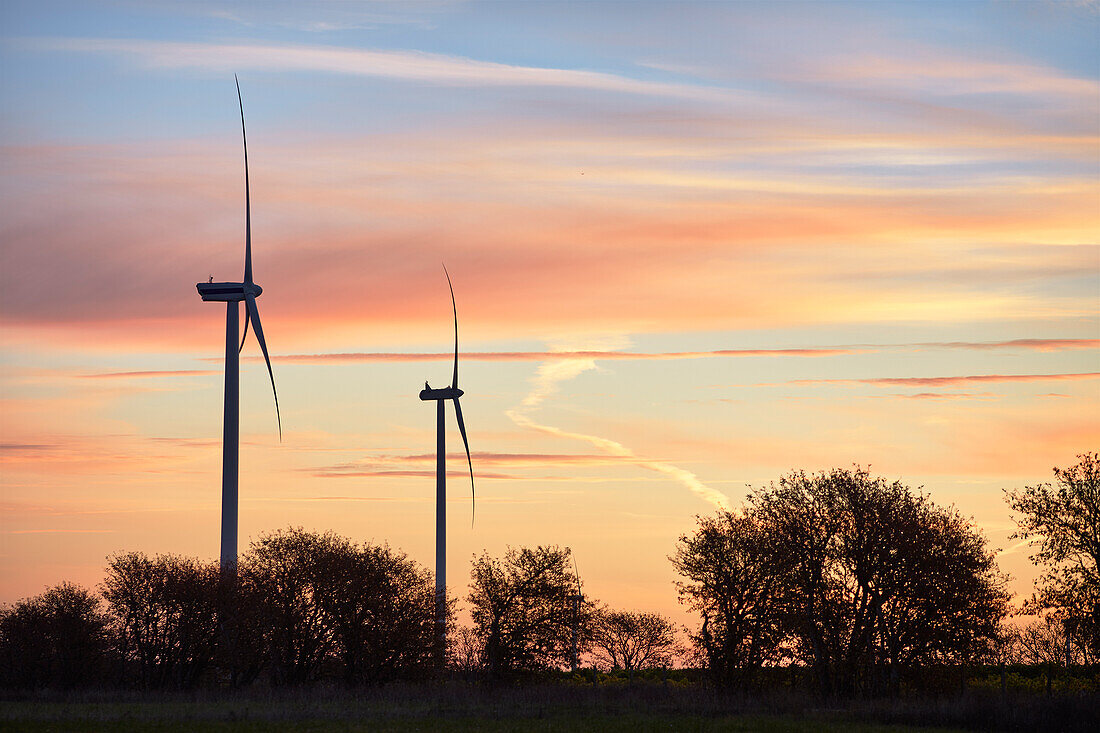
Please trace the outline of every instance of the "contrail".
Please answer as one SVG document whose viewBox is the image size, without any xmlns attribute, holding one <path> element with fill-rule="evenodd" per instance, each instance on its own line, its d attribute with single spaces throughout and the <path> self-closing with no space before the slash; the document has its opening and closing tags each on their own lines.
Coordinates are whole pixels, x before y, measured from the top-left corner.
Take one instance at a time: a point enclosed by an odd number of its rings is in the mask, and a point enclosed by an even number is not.
<svg viewBox="0 0 1100 733">
<path fill-rule="evenodd" d="M 1025 546 L 1031 543 L 1031 539 L 1025 539 L 1006 549 L 1001 550 L 997 554 L 998 557 L 1014 553 Z"/>
<path fill-rule="evenodd" d="M 552 426 L 540 424 L 525 413 L 539 407 L 546 397 L 556 392 L 559 383 L 574 378 L 587 370 L 597 368 L 593 358 L 568 358 L 541 364 L 532 380 L 533 389 L 523 400 L 519 408 L 506 411 L 506 415 L 518 426 L 534 430 L 558 437 L 583 441 L 611 455 L 627 459 L 641 467 L 664 474 L 679 482 L 699 497 L 720 509 L 729 511 L 732 505 L 726 495 L 706 485 L 692 472 L 669 463 L 647 460 L 619 442 L 598 436 L 568 431 Z"/>
</svg>

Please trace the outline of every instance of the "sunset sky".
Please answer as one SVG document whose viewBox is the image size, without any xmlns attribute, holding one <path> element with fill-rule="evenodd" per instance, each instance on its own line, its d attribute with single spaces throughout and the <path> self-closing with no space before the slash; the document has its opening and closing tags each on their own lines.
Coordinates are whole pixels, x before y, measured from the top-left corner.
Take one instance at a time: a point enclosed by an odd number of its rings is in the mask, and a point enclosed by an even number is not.
<svg viewBox="0 0 1100 733">
<path fill-rule="evenodd" d="M 234 73 L 239 75 L 248 125 L 255 280 L 283 412 L 280 444 L 267 376 L 251 335 L 241 363 L 240 549 L 262 532 L 294 525 L 392 545 L 431 568 L 434 555 L 434 406 L 416 398 L 426 379 L 436 388 L 450 381 L 451 315 L 443 262 L 453 278 L 461 329 L 463 407 L 477 476 L 477 518 L 473 528 L 459 436 L 450 423 L 449 581 L 464 598 L 472 554 L 548 542 L 573 547 L 587 593 L 612 606 L 664 613 L 684 623 L 667 557 L 694 522 L 792 470 L 868 465 L 974 517 L 1025 595 L 1035 578 L 1001 491 L 1043 481 L 1100 443 L 1100 15 L 1096 2 L 840 3 L 396 3 L 6 2 L 0 9 L 0 602 L 10 602 L 67 579 L 94 587 L 111 552 L 132 550 L 218 556 L 224 306 L 199 300 L 195 282 L 242 279 L 244 233 L 243 167 Z"/>
</svg>

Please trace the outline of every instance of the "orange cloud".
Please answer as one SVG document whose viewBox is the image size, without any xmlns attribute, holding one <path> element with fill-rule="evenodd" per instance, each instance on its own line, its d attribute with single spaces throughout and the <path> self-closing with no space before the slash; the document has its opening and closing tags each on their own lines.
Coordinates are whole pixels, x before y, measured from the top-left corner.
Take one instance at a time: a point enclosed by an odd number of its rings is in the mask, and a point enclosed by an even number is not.
<svg viewBox="0 0 1100 733">
<path fill-rule="evenodd" d="M 1056 173 L 1040 179 L 968 180 L 949 188 L 918 178 L 901 187 L 815 169 L 796 176 L 765 168 L 702 171 L 682 141 L 627 132 L 610 162 L 586 129 L 529 130 L 518 124 L 501 132 L 466 126 L 445 142 L 412 133 L 341 141 L 279 142 L 253 155 L 253 221 L 257 276 L 266 291 L 259 305 L 273 350 L 285 351 L 336 342 L 405 341 L 432 335 L 442 307 L 437 261 L 446 259 L 455 274 L 464 328 L 478 338 L 603 330 L 630 332 L 883 320 L 999 317 L 1052 305 L 1019 282 L 1058 277 L 1095 260 L 1082 250 L 1044 246 L 1096 241 L 1096 182 Z M 0 307 L 8 340 L 51 339 L 79 348 L 220 349 L 221 309 L 199 302 L 192 285 L 218 272 L 218 279 L 236 279 L 241 270 L 240 172 L 235 138 L 219 146 L 180 142 L 155 149 L 142 145 L 4 149 L 12 178 L 28 183 L 17 190 L 4 236 L 9 258 L 0 279 Z M 743 154 L 728 138 L 713 137 L 693 143 L 721 158 Z M 68 216 L 42 215 L 41 189 L 69 202 Z M 994 242 L 1021 254 L 992 258 L 966 248 Z M 1084 296 L 1058 300 L 1062 314 L 1080 313 L 1089 307 Z M 917 257 L 929 272 L 920 282 L 903 280 Z M 1010 160 L 1018 149 L 1014 141 L 1004 154 Z M 142 200 L 137 214 L 127 203 Z"/>
</svg>

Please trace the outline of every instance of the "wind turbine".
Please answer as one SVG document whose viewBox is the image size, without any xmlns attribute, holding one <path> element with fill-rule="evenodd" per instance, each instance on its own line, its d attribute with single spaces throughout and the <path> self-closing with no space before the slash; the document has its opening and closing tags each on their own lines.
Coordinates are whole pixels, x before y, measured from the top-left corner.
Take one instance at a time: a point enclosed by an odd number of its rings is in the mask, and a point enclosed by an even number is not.
<svg viewBox="0 0 1100 733">
<path fill-rule="evenodd" d="M 470 471 L 472 510 L 475 502 L 472 462 L 459 399 L 464 393 L 458 386 L 458 331 L 457 310 L 449 274 L 444 266 L 451 297 L 454 316 L 455 338 L 454 366 L 451 386 L 433 390 L 427 382 L 419 395 L 422 401 L 436 400 L 437 404 L 436 524 L 436 635 L 441 660 L 445 659 L 446 643 L 446 450 L 445 432 L 445 400 L 453 400 L 458 427 L 465 446 Z"/>
<path fill-rule="evenodd" d="M 196 287 L 203 301 L 227 302 L 223 436 L 221 538 L 220 567 L 223 582 L 236 579 L 237 565 L 239 400 L 239 353 L 242 349 L 251 323 L 265 360 L 273 391 L 280 436 L 282 441 L 281 420 L 271 364 L 255 300 L 263 291 L 253 280 L 251 253 L 250 204 L 247 150 L 243 105 L 238 81 L 235 74 L 242 125 L 242 138 L 244 145 L 246 211 L 245 261 L 243 282 L 218 282 L 198 283 Z M 245 328 L 239 347 L 237 343 L 239 307 L 241 301 L 245 302 Z"/>
</svg>

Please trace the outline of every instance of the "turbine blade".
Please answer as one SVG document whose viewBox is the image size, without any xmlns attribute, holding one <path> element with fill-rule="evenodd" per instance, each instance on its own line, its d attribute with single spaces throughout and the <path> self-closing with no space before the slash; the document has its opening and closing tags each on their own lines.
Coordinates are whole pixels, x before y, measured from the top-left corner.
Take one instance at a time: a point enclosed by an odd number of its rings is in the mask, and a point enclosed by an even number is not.
<svg viewBox="0 0 1100 733">
<path fill-rule="evenodd" d="M 235 73 L 234 76 L 238 94 L 242 125 L 242 138 L 244 150 L 245 177 L 246 191 L 246 245 L 245 260 L 244 283 L 253 283 L 251 252 L 250 213 L 250 198 L 248 168 L 247 145 L 243 107 L 243 103 L 239 86 L 239 81 Z"/>
<path fill-rule="evenodd" d="M 581 583 L 576 561 L 575 554 L 571 550 L 572 557 L 574 564 L 575 573 L 575 577 L 577 584 L 577 591 L 579 596 L 583 596 L 581 589 Z"/>
<path fill-rule="evenodd" d="M 452 383 L 452 388 L 458 388 L 458 333 L 457 310 L 453 291 L 453 287 L 450 280 L 449 275 L 444 264 L 444 269 L 447 279 L 451 297 L 454 316 L 455 345 L 454 365 Z"/>
<path fill-rule="evenodd" d="M 280 414 L 277 393 L 270 360 L 257 309 L 255 298 L 250 292 L 246 292 L 246 301 L 249 320 L 253 321 L 253 329 L 263 354 L 271 382 L 277 414 L 280 441 L 282 441 L 281 416 Z"/>
<path fill-rule="evenodd" d="M 470 451 L 459 399 L 454 400 L 455 411 L 458 427 L 465 446 L 470 471 L 471 485 L 472 514 L 471 519 L 471 526 L 473 526 L 474 517 L 476 513 L 476 499 L 474 489 L 474 478 Z"/>
<path fill-rule="evenodd" d="M 243 348 L 247 336 L 250 320 L 249 312 L 246 304 L 245 313 L 244 328 L 240 345 L 239 349 L 239 353 L 243 352 Z"/>
</svg>

